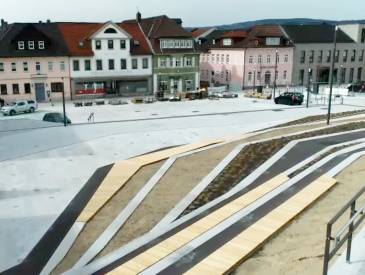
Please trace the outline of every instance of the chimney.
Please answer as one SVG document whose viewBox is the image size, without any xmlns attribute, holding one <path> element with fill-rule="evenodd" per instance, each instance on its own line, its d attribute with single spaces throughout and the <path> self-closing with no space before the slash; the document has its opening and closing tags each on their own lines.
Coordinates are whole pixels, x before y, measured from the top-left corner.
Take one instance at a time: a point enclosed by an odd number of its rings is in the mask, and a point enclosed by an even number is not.
<svg viewBox="0 0 365 275">
<path fill-rule="evenodd" d="M 0 33 L 6 32 L 8 27 L 8 23 L 3 19 L 1 19 L 0 29 Z"/>
<path fill-rule="evenodd" d="M 47 19 L 47 23 L 50 24 L 51 22 L 51 20 L 49 19 Z"/>
<path fill-rule="evenodd" d="M 43 22 L 41 20 L 37 23 L 41 24 Z"/>
<path fill-rule="evenodd" d="M 136 17 L 137 22 L 140 23 L 141 23 L 142 17 L 141 13 L 139 12 L 137 12 Z"/>
</svg>

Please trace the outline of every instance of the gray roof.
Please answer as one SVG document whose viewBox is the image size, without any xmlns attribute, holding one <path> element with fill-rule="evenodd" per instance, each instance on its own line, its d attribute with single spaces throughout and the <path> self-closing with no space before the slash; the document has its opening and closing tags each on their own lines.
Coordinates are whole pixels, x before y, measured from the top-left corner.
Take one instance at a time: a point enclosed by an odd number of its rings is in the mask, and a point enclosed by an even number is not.
<svg viewBox="0 0 365 275">
<path fill-rule="evenodd" d="M 335 26 L 326 24 L 321 25 L 282 25 L 282 27 L 288 36 L 294 44 L 297 43 L 299 44 L 304 43 L 333 43 Z M 337 37 L 337 43 L 354 43 L 354 41 L 345 33 L 341 30 L 338 30 Z"/>
<path fill-rule="evenodd" d="M 58 28 L 57 24 L 53 23 L 15 23 L 9 25 L 7 31 L 2 33 L 3 34 L 0 40 L 0 57 L 39 57 L 62 56 L 67 56 L 68 52 L 67 47 L 63 38 Z M 26 41 L 27 37 L 36 33 L 36 37 L 44 37 L 47 42 L 47 47 L 43 50 L 18 50 L 17 48 L 16 41 L 22 39 L 17 37 L 24 35 Z"/>
</svg>

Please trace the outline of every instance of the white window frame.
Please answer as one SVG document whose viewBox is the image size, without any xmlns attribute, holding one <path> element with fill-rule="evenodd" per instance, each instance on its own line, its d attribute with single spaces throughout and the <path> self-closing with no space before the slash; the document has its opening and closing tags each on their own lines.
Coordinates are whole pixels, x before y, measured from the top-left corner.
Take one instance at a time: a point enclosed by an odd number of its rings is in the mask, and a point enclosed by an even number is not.
<svg viewBox="0 0 365 275">
<path fill-rule="evenodd" d="M 230 38 L 224 38 L 223 41 L 223 46 L 231 46 L 232 44 L 232 39 Z"/>
<path fill-rule="evenodd" d="M 43 41 L 38 41 L 38 48 L 42 50 L 45 49 L 45 42 Z"/>
<path fill-rule="evenodd" d="M 3 62 L 0 62 L 0 72 L 4 72 L 5 70 L 5 66 Z"/>
<path fill-rule="evenodd" d="M 16 72 L 17 71 L 17 67 L 16 62 L 12 62 L 11 65 L 11 70 L 12 72 Z"/>
<path fill-rule="evenodd" d="M 23 41 L 18 41 L 18 50 L 25 50 L 25 42 Z"/>
<path fill-rule="evenodd" d="M 65 61 L 61 61 L 60 64 L 60 71 L 65 71 L 66 68 Z"/>
<path fill-rule="evenodd" d="M 54 62 L 50 61 L 48 63 L 48 71 L 52 72 L 53 70 L 53 63 Z"/>
<path fill-rule="evenodd" d="M 25 72 L 29 72 L 29 66 L 28 62 L 23 62 L 23 71 Z"/>
<path fill-rule="evenodd" d="M 35 48 L 35 42 L 33 41 L 28 41 L 28 46 L 29 50 L 34 50 Z"/>
</svg>

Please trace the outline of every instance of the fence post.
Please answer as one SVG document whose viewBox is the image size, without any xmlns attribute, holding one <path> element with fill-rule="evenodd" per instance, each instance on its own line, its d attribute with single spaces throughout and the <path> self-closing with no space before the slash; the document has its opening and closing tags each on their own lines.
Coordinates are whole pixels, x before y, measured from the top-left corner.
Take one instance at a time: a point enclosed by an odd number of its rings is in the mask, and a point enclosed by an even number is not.
<svg viewBox="0 0 365 275">
<path fill-rule="evenodd" d="M 349 235 L 347 245 L 346 261 L 349 262 L 350 262 L 351 256 L 352 238 L 353 234 L 353 221 L 349 226 Z M 350 217 L 350 221 L 355 214 L 356 212 L 356 201 L 355 201 L 351 204 Z"/>
<path fill-rule="evenodd" d="M 332 224 L 328 223 L 330 224 L 327 224 L 326 239 L 325 248 L 324 257 L 323 274 L 323 275 L 327 275 L 328 271 L 329 260 L 330 243 L 332 239 L 332 235 L 331 237 L 332 231 Z"/>
</svg>

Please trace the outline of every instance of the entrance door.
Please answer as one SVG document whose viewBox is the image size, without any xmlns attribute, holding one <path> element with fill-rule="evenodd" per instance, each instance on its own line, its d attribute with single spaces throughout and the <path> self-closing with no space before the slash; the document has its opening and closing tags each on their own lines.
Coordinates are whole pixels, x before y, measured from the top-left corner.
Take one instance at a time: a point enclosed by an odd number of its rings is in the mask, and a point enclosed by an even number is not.
<svg viewBox="0 0 365 275">
<path fill-rule="evenodd" d="M 270 85 L 271 83 L 271 72 L 267 71 L 265 74 L 265 85 Z"/>
<path fill-rule="evenodd" d="M 41 102 L 45 101 L 46 97 L 45 92 L 45 87 L 44 83 L 35 83 L 35 90 L 36 100 L 37 102 Z"/>
</svg>

